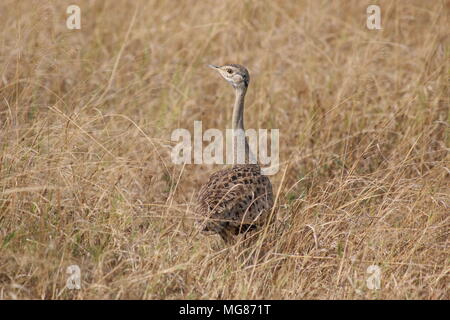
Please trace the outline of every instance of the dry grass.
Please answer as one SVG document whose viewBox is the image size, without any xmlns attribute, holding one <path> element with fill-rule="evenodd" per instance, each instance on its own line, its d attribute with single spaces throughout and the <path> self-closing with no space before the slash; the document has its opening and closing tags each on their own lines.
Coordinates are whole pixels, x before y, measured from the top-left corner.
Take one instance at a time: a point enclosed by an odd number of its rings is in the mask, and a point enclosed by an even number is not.
<svg viewBox="0 0 450 320">
<path fill-rule="evenodd" d="M 448 1 L 167 1 L 3 1 L 0 6 L 0 299 L 166 299 L 255 298 L 282 299 L 449 299 L 449 260 L 450 200 L 449 145 L 450 5 Z M 231 120 L 232 90 L 205 64 L 242 63 L 250 69 L 252 80 L 247 99 L 246 122 L 248 128 L 280 128 L 281 171 L 271 179 L 278 197 L 275 210 L 276 220 L 251 246 L 224 247 L 217 237 L 194 233 L 191 211 L 195 194 L 210 172 L 222 166 L 172 165 L 169 154 L 171 131 L 178 127 L 192 129 L 194 120 L 202 120 L 204 128 L 226 128 Z M 381 5 L 383 30 L 368 30 L 365 26 L 367 5 L 375 3 Z M 66 30 L 66 7 L 74 2 L 82 9 L 82 30 Z M 79 264 L 82 274 L 82 290 L 65 290 L 68 265 Z M 367 266 L 377 264 L 383 273 L 380 291 L 366 288 Z M 254 259 L 257 250 L 266 253 L 259 259 Z"/>
</svg>

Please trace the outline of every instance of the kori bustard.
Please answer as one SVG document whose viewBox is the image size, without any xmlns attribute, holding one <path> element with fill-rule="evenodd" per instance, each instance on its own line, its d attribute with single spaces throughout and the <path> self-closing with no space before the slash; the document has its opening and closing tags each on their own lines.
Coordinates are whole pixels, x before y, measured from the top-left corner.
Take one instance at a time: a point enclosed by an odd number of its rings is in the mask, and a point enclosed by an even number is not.
<svg viewBox="0 0 450 320">
<path fill-rule="evenodd" d="M 265 223 L 273 206 L 273 195 L 271 182 L 267 176 L 261 174 L 261 169 L 256 161 L 250 161 L 253 157 L 246 138 L 245 143 L 245 159 L 244 164 L 235 164 L 230 168 L 217 171 L 211 175 L 208 182 L 202 186 L 198 194 L 196 212 L 199 217 L 199 226 L 204 233 L 219 234 L 226 243 L 232 243 L 237 234 L 257 229 Z M 250 79 L 249 74 L 246 68 L 237 64 L 229 64 L 222 66 L 209 65 L 231 84 L 235 92 L 235 99 L 232 122 L 232 130 L 244 132 L 244 101 Z M 238 149 L 239 143 L 234 143 L 234 153 L 242 151 Z"/>
</svg>

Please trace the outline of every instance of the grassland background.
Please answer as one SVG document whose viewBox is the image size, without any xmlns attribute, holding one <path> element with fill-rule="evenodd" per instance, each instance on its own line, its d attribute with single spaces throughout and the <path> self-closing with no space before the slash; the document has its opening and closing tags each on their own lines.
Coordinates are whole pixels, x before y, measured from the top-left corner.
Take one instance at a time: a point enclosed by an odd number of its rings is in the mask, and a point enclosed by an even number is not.
<svg viewBox="0 0 450 320">
<path fill-rule="evenodd" d="M 212 299 L 449 299 L 449 234 L 450 190 L 449 151 L 450 2 L 443 1 L 30 1 L 2 0 L 0 4 L 0 299 Z M 198 235 L 192 225 L 192 210 L 196 192 L 211 172 L 222 166 L 175 165 L 170 162 L 171 132 L 177 128 L 193 129 L 193 120 L 203 120 L 203 128 L 229 128 L 233 95 L 231 88 L 205 64 L 239 63 L 248 67 L 252 76 L 245 113 L 247 128 L 280 128 L 280 173 L 271 177 L 277 197 L 275 222 L 260 233 L 258 242 L 246 247 L 225 247 L 217 236 Z M 366 7 L 371 4 L 381 5 L 382 30 L 366 29 Z M 81 9 L 81 30 L 66 29 L 67 5 L 76 3 Z M 81 266 L 82 290 L 68 290 L 66 268 L 73 264 Z M 373 264 L 381 268 L 381 290 L 368 290 L 366 268 Z M 265 254 L 256 260 L 258 249 Z"/>
</svg>

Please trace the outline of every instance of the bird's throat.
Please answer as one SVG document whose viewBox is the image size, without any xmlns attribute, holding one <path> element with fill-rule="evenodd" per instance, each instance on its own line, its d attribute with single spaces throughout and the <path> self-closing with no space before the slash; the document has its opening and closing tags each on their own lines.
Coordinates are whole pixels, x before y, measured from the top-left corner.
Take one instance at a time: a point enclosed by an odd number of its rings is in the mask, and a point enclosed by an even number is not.
<svg viewBox="0 0 450 320">
<path fill-rule="evenodd" d="M 233 130 L 240 129 L 244 130 L 244 101 L 246 92 L 246 88 L 239 88 L 235 89 L 235 96 L 236 94 L 234 107 L 233 111 L 232 126 Z"/>
<path fill-rule="evenodd" d="M 242 137 L 244 141 L 244 150 L 239 150 L 241 145 L 234 140 L 236 138 L 233 138 L 233 145 L 234 155 L 238 154 L 241 151 L 245 152 L 244 156 L 245 158 L 245 163 L 257 163 L 256 159 L 253 154 L 249 146 L 247 138 L 245 137 L 244 120 L 244 101 L 247 88 L 243 87 L 244 88 L 236 88 L 235 93 L 236 97 L 233 111 L 232 128 L 234 132 L 233 136 L 236 137 L 243 135 Z"/>
</svg>

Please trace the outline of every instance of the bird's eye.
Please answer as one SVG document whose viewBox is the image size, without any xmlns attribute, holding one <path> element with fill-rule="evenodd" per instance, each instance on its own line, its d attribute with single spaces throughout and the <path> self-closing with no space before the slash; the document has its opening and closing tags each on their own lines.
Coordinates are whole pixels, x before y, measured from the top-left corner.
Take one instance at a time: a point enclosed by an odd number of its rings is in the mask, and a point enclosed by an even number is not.
<svg viewBox="0 0 450 320">
<path fill-rule="evenodd" d="M 225 70 L 230 74 L 234 72 L 232 71 L 234 70 L 230 69 Z"/>
</svg>

